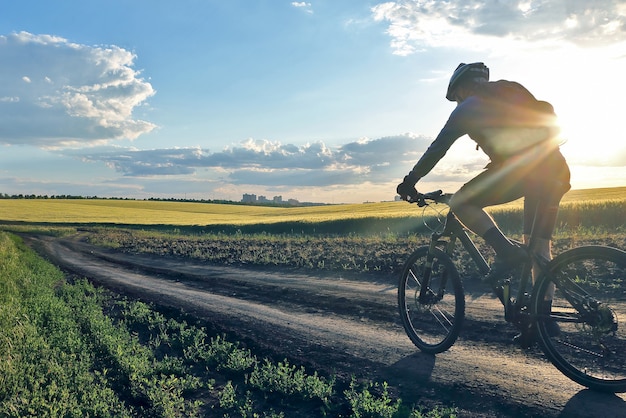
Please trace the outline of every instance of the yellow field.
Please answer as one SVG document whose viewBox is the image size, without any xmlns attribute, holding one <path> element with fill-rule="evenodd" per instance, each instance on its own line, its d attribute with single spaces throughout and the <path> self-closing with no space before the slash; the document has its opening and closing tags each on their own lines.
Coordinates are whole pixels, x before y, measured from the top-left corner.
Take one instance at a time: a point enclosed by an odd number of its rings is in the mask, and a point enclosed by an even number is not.
<svg viewBox="0 0 626 418">
<path fill-rule="evenodd" d="M 68 200 L 45 199 L 0 199 L 0 222 L 7 221 L 58 223 L 101 223 L 147 225 L 214 225 L 219 224 L 242 225 L 282 222 L 321 222 L 331 220 L 375 217 L 379 218 L 421 216 L 421 210 L 414 205 L 410 205 L 405 202 L 391 202 L 302 207 L 276 207 L 180 202 L 72 199 Z M 564 204 L 593 201 L 610 200 L 622 200 L 626 203 L 626 187 L 619 188 L 576 190 L 570 191 L 563 200 Z M 521 205 L 521 200 L 502 207 L 509 208 Z"/>
</svg>

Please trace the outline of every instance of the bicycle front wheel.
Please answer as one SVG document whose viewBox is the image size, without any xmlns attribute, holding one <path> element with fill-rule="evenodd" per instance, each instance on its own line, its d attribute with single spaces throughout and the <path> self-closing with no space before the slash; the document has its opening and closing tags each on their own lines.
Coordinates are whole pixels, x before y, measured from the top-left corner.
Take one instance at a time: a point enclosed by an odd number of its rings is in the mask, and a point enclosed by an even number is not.
<svg viewBox="0 0 626 418">
<path fill-rule="evenodd" d="M 450 348 L 457 339 L 463 322 L 465 305 L 463 288 L 458 272 L 449 256 L 440 250 L 436 249 L 431 253 L 428 247 L 422 247 L 415 251 L 409 258 L 405 265 L 399 282 L 398 295 L 399 310 L 406 333 L 414 344 L 423 352 L 434 354 L 442 352 Z"/>
<path fill-rule="evenodd" d="M 599 246 L 585 246 L 566 251 L 552 260 L 548 268 L 548 274 L 538 282 L 533 297 L 533 312 L 537 313 L 537 326 L 540 342 L 546 355 L 559 370 L 572 380 L 591 389 L 612 393 L 626 392 L 626 252 L 614 248 Z M 544 300 L 548 300 L 555 287 L 551 315 L 542 314 L 539 307 Z"/>
</svg>

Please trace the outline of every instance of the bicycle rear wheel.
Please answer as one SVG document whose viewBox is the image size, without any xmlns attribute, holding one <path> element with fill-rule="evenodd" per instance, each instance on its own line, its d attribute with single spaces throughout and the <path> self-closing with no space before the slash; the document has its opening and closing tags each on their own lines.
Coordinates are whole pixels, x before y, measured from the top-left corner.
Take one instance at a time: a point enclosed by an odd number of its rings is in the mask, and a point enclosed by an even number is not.
<svg viewBox="0 0 626 418">
<path fill-rule="evenodd" d="M 463 288 L 457 271 L 448 255 L 437 249 L 430 255 L 428 247 L 423 247 L 416 250 L 409 258 L 405 265 L 399 282 L 398 295 L 399 310 L 406 333 L 414 344 L 423 352 L 434 354 L 442 352 L 450 348 L 458 337 L 464 318 L 465 305 Z"/>
<path fill-rule="evenodd" d="M 537 326 L 540 342 L 546 355 L 559 370 L 572 380 L 591 389 L 612 393 L 626 392 L 626 252 L 614 248 L 599 246 L 586 246 L 569 250 L 555 258 L 548 267 L 549 273 L 539 281 L 533 294 L 533 312 L 537 313 Z M 556 286 L 551 315 L 542 315 L 539 308 L 542 301 L 549 298 L 551 283 Z M 560 330 L 555 330 L 550 321 L 556 321 Z"/>
</svg>

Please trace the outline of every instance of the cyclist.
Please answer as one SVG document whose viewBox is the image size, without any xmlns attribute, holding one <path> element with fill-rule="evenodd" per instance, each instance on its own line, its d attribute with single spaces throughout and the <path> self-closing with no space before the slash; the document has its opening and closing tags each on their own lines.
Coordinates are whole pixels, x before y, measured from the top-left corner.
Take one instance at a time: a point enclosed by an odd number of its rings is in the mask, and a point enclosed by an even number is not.
<svg viewBox="0 0 626 418">
<path fill-rule="evenodd" d="M 489 68 L 480 62 L 467 64 L 463 63 L 456 68 L 449 82 L 446 98 L 458 104 L 438 135 L 397 189 L 398 194 L 405 200 L 415 200 L 419 195 L 414 185 L 432 170 L 457 139 L 466 134 L 477 143 L 477 147 L 483 150 L 491 160 L 485 170 L 465 184 L 455 193 L 450 202 L 450 207 L 465 226 L 483 238 L 497 253 L 488 278 L 492 283 L 504 276 L 528 258 L 526 250 L 510 242 L 483 208 L 512 201 L 524 196 L 524 243 L 528 242 L 537 207 L 542 208 L 538 211 L 534 232 L 538 253 L 546 259 L 551 259 L 551 238 L 555 227 L 558 208 L 561 198 L 570 188 L 570 174 L 568 166 L 559 149 L 559 130 L 554 110 L 548 102 L 537 100 L 522 84 L 504 80 L 489 82 Z M 551 312 L 552 300 L 546 300 L 541 310 L 546 313 Z M 559 334 L 558 325 L 554 322 L 550 333 Z M 533 267 L 533 282 L 538 271 Z M 538 206 L 540 199 L 544 204 Z"/>
</svg>

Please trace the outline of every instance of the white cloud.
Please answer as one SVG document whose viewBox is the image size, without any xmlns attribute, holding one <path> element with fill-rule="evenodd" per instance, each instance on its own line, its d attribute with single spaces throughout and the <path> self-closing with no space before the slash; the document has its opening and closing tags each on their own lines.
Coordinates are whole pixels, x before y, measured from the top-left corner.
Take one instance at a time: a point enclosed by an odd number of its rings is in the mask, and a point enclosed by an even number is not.
<svg viewBox="0 0 626 418">
<path fill-rule="evenodd" d="M 322 142 L 314 142 L 301 146 L 274 141 L 249 139 L 219 152 L 213 152 L 197 147 L 144 150 L 116 147 L 87 150 L 65 150 L 62 154 L 81 159 L 86 162 L 102 162 L 126 176 L 135 177 L 182 175 L 191 175 L 204 168 L 225 176 L 232 184 L 246 184 L 270 186 L 313 185 L 320 187 L 341 184 L 383 183 L 406 173 L 430 143 L 429 139 L 411 134 L 405 134 L 371 140 L 363 139 L 333 148 L 328 147 Z"/>
<path fill-rule="evenodd" d="M 199 147 L 190 147 L 159 149 L 139 149 L 115 146 L 57 151 L 60 156 L 78 159 L 85 163 L 104 164 L 123 176 L 92 190 L 91 195 L 144 197 L 149 196 L 240 199 L 243 192 L 270 195 L 280 194 L 306 201 L 351 202 L 393 198 L 396 186 L 413 166 L 431 142 L 433 138 L 408 133 L 376 139 L 363 138 L 332 147 L 320 141 L 302 145 L 286 144 L 276 141 L 249 139 L 215 152 Z M 459 159 L 450 156 L 423 181 L 421 188 L 428 189 L 437 187 L 452 191 L 482 170 L 485 164 L 471 141 L 460 141 L 458 146 L 469 150 Z M 115 188 L 124 183 L 141 189 L 127 192 Z M 16 189 L 7 184 L 7 191 Z"/>
<path fill-rule="evenodd" d="M 511 40 L 537 42 L 568 42 L 581 46 L 603 46 L 624 42 L 626 38 L 626 12 L 623 2 L 616 2 L 612 0 L 599 0 L 592 2 L 564 0 L 553 1 L 541 0 L 529 0 L 522 2 L 491 0 L 454 0 L 448 1 L 424 0 L 401 0 L 403 1 L 381 3 L 371 8 L 374 20 L 388 23 L 387 33 L 392 37 L 391 45 L 397 55 L 409 55 L 423 48 L 435 46 L 460 47 L 466 45 L 481 46 L 476 37 L 506 38 Z"/>
<path fill-rule="evenodd" d="M 65 39 L 48 35 L 35 35 L 25 32 L 0 37 L 0 112 L 0 143 L 11 144 L 26 144 L 49 148 L 71 145 L 76 146 L 89 145 L 123 139 L 133 139 L 156 128 L 154 124 L 133 118 L 133 110 L 155 94 L 151 84 L 142 79 L 140 72 L 133 68 L 134 54 L 116 46 L 96 47 L 71 43 Z"/>
<path fill-rule="evenodd" d="M 299 8 L 310 14 L 314 13 L 313 12 L 312 5 L 310 2 L 293 2 L 290 4 L 294 7 Z"/>
</svg>

